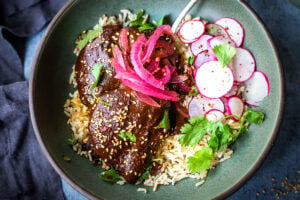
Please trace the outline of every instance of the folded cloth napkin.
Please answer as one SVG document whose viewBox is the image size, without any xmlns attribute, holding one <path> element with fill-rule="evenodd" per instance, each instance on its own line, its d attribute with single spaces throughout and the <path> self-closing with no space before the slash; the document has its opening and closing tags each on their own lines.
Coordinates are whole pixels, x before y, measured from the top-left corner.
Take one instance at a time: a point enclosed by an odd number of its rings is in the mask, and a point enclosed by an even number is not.
<svg viewBox="0 0 300 200">
<path fill-rule="evenodd" d="M 49 22 L 67 0 L 0 0 L 0 148 L 0 199 L 64 199 L 60 178 L 55 172 L 49 164 L 41 150 L 34 135 L 33 129 L 30 121 L 28 105 L 28 85 L 23 75 L 23 62 L 25 42 L 27 37 L 35 33 L 39 30 L 48 22 Z"/>
</svg>

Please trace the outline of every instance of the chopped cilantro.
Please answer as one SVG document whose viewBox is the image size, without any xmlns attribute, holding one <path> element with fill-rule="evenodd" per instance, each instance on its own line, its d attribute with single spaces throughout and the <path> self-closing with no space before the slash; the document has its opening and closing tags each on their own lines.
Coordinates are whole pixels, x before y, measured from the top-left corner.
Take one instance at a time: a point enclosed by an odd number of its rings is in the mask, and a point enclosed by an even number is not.
<svg viewBox="0 0 300 200">
<path fill-rule="evenodd" d="M 193 64 L 195 57 L 189 57 L 188 60 L 188 64 L 193 65 Z"/>
<path fill-rule="evenodd" d="M 71 158 L 69 156 L 63 155 L 63 159 L 68 162 L 72 161 L 71 160 Z"/>
<path fill-rule="evenodd" d="M 189 123 L 184 124 L 184 126 L 182 126 L 180 130 L 182 134 L 179 137 L 180 140 L 179 143 L 184 146 L 194 146 L 199 143 L 207 131 L 209 131 L 210 125 L 211 127 L 211 122 L 208 121 L 204 115 L 199 116 L 193 117 L 189 119 Z"/>
<path fill-rule="evenodd" d="M 164 20 L 165 16 L 163 16 L 157 21 L 156 26 L 157 27 L 161 25 L 163 25 Z"/>
<path fill-rule="evenodd" d="M 102 73 L 103 65 L 98 64 L 94 64 L 96 65 L 93 65 L 92 70 L 92 75 L 94 76 L 95 80 L 92 84 L 90 88 L 91 91 L 96 87 L 102 75 Z"/>
<path fill-rule="evenodd" d="M 136 142 L 136 136 L 129 132 L 124 132 L 122 131 L 119 135 L 121 138 L 125 140 L 128 139 L 132 142 Z"/>
<path fill-rule="evenodd" d="M 120 176 L 114 168 L 110 168 L 110 169 L 106 171 L 103 173 L 98 174 L 98 175 L 102 180 L 110 182 L 117 182 L 120 178 Z"/>
<path fill-rule="evenodd" d="M 98 97 L 94 94 L 93 93 L 94 100 L 99 103 L 105 106 L 109 107 L 113 106 L 111 104 L 103 100 L 99 97 Z"/>
<path fill-rule="evenodd" d="M 147 178 L 150 173 L 151 168 L 153 167 L 152 162 L 146 169 L 144 173 L 139 177 L 138 182 L 141 182 Z"/>
<path fill-rule="evenodd" d="M 213 152 L 212 148 L 208 147 L 203 147 L 202 149 L 196 152 L 195 152 L 193 156 L 188 157 L 187 164 L 189 171 L 193 172 L 194 173 L 201 172 L 210 168 L 211 164 L 211 161 L 213 157 Z"/>
<path fill-rule="evenodd" d="M 142 25 L 144 20 L 143 16 L 144 12 L 144 10 L 140 10 L 136 15 L 134 19 L 130 22 L 130 25 L 134 27 L 138 27 Z"/>
<path fill-rule="evenodd" d="M 139 31 L 150 30 L 154 30 L 155 28 L 152 24 L 148 23 L 145 23 L 140 26 L 138 28 Z"/>
<path fill-rule="evenodd" d="M 217 57 L 219 62 L 222 67 L 224 67 L 229 64 L 232 59 L 235 56 L 236 52 L 236 48 L 228 44 L 221 44 L 219 45 L 214 46 L 213 51 L 216 56 Z"/>
<path fill-rule="evenodd" d="M 159 124 L 157 124 L 159 125 L 155 127 L 155 129 L 159 129 L 162 128 L 168 130 L 170 129 L 169 113 L 167 110 L 166 110 L 165 110 L 163 118 Z"/>
<path fill-rule="evenodd" d="M 95 38 L 100 34 L 101 34 L 102 30 L 103 30 L 101 26 L 99 24 L 98 27 L 95 29 L 89 30 L 81 34 L 79 38 L 76 42 L 76 48 L 79 50 L 83 49 L 86 45 L 87 43 L 91 41 Z"/>
<path fill-rule="evenodd" d="M 74 134 L 72 134 L 71 138 L 68 138 L 68 142 L 70 145 L 74 145 L 78 142 L 77 141 L 74 136 Z"/>
<path fill-rule="evenodd" d="M 158 159 L 154 158 L 150 160 L 153 162 L 157 162 L 162 160 L 163 159 Z"/>
<path fill-rule="evenodd" d="M 195 96 L 200 93 L 198 91 L 196 87 L 197 86 L 192 86 L 190 91 L 189 92 L 189 96 Z"/>
</svg>

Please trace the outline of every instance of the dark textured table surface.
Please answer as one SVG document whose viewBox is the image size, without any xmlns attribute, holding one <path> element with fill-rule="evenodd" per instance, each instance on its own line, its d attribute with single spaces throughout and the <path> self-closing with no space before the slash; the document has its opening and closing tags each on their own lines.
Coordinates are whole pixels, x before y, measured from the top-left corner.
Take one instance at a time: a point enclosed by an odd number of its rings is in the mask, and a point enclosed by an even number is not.
<svg viewBox="0 0 300 200">
<path fill-rule="evenodd" d="M 300 103 L 300 16 L 300 8 L 295 7 L 287 0 L 248 0 L 249 4 L 257 13 L 272 34 L 274 41 L 279 51 L 285 73 L 286 85 L 286 106 L 282 124 L 275 144 L 267 158 L 261 167 L 251 179 L 241 188 L 227 199 L 233 200 L 248 199 L 276 199 L 276 193 L 282 199 L 300 199 L 300 193 L 295 192 L 295 185 L 298 184 L 298 191 L 300 191 L 299 185 L 300 175 L 300 107 L 297 103 Z M 28 78 L 28 71 L 31 61 L 32 54 L 34 54 L 35 48 L 43 32 L 42 31 L 28 40 L 27 50 L 25 62 L 25 73 Z M 63 182 L 64 191 L 66 195 L 67 199 L 83 199 L 83 197 Z M 283 192 L 289 191 L 286 196 Z"/>
</svg>

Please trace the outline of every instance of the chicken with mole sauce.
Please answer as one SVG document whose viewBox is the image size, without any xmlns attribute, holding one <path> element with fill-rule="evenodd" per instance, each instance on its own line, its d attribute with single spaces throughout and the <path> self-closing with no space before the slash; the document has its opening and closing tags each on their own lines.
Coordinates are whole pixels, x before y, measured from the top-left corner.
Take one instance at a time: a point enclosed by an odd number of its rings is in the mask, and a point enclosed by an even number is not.
<svg viewBox="0 0 300 200">
<path fill-rule="evenodd" d="M 179 77 L 183 72 L 181 65 L 181 56 L 176 52 L 174 36 L 169 25 L 161 25 L 154 31 L 140 31 L 134 28 L 123 28 L 119 26 L 105 26 L 101 34 L 89 43 L 80 51 L 75 68 L 75 76 L 80 97 L 82 103 L 88 106 L 90 114 L 89 129 L 90 134 L 87 148 L 92 151 L 93 159 L 100 159 L 120 173 L 128 183 L 135 183 L 150 163 L 162 140 L 169 134 L 173 133 L 177 123 L 182 124 L 187 118 L 180 116 L 174 107 L 174 102 L 179 101 L 179 95 L 187 92 L 177 85 Z M 171 126 L 169 130 L 157 127 L 164 117 L 165 111 L 170 112 L 170 122 Z M 102 66 L 100 79 L 95 87 L 93 85 L 96 79 L 92 72 L 93 68 L 97 64 Z M 124 134 L 129 134 L 133 138 L 124 137 Z"/>
</svg>

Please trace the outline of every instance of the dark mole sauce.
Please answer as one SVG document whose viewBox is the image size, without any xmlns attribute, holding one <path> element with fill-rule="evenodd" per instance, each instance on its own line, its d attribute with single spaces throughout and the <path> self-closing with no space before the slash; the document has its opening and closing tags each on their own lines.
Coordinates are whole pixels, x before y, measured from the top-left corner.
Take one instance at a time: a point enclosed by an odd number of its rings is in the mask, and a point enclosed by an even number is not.
<svg viewBox="0 0 300 200">
<path fill-rule="evenodd" d="M 124 88 L 119 80 L 114 78 L 116 72 L 109 59 L 113 56 L 112 51 L 114 45 L 118 45 L 119 39 L 120 26 L 108 26 L 103 28 L 103 33 L 98 37 L 86 45 L 79 54 L 75 68 L 75 76 L 79 93 L 82 103 L 88 106 L 90 113 L 89 130 L 90 134 L 87 148 L 92 151 L 93 160 L 100 159 L 120 173 L 128 183 L 135 183 L 145 170 L 151 163 L 151 157 L 154 156 L 162 140 L 169 134 L 162 129 L 155 129 L 162 119 L 165 110 L 170 110 L 170 119 L 172 126 L 171 132 L 178 128 L 175 124 L 184 121 L 174 110 L 174 105 L 169 102 L 163 100 L 155 99 L 161 106 L 160 108 L 150 106 L 140 101 L 132 90 L 126 87 Z M 102 77 L 98 84 L 94 90 L 94 94 L 103 101 L 109 103 L 110 105 L 99 103 L 95 100 L 90 88 L 95 79 L 92 73 L 92 66 L 95 64 L 103 64 Z M 161 62 L 169 62 L 178 68 L 180 57 L 175 53 Z M 134 42 L 141 34 L 138 30 L 129 28 L 129 43 Z M 121 132 L 129 132 L 136 136 L 136 142 L 133 142 L 128 139 L 123 139 L 119 136 Z M 147 31 L 145 36 L 149 37 L 152 33 Z M 152 171 L 159 168 L 157 162 Z M 153 54 L 160 54 L 159 50 Z M 171 46 L 172 41 L 169 40 Z"/>
</svg>

